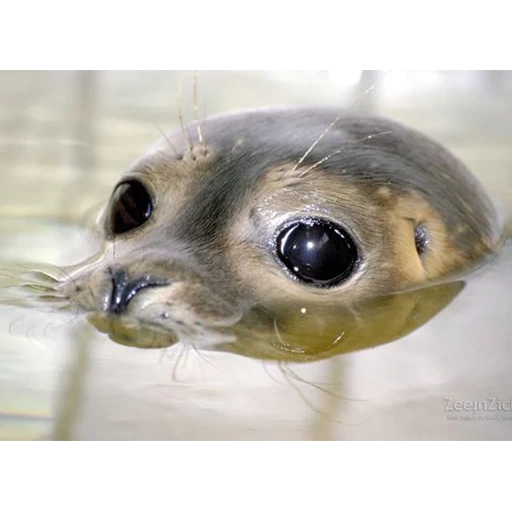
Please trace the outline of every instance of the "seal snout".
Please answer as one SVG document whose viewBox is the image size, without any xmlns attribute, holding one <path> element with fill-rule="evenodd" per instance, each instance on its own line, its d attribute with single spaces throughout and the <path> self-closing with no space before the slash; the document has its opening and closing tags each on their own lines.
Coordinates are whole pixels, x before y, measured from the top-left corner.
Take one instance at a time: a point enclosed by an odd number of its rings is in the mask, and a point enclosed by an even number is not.
<svg viewBox="0 0 512 512">
<path fill-rule="evenodd" d="M 133 280 L 129 280 L 127 273 L 121 269 L 116 269 L 108 268 L 112 279 L 112 290 L 109 302 L 107 308 L 107 312 L 114 314 L 122 314 L 126 309 L 130 301 L 144 288 L 169 285 L 169 281 L 149 275 Z"/>
</svg>

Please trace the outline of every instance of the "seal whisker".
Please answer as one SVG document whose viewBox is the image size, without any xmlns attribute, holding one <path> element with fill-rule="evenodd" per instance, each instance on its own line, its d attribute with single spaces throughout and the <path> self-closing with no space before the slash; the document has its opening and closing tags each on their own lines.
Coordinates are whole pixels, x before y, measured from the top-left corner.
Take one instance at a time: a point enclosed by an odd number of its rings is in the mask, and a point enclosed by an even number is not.
<svg viewBox="0 0 512 512">
<path fill-rule="evenodd" d="M 322 387 L 322 385 L 326 386 L 333 385 L 339 385 L 339 383 L 318 383 L 311 381 L 306 380 L 289 367 L 285 365 L 286 371 L 291 377 L 298 381 L 311 386 L 314 388 L 340 400 L 358 402 L 363 402 L 367 400 L 362 399 L 350 398 L 341 396 L 326 389 Z"/>
<path fill-rule="evenodd" d="M 281 344 L 279 348 L 284 349 L 290 352 L 302 354 L 306 353 L 304 349 L 296 348 L 292 347 L 284 341 L 279 332 L 279 330 L 277 322 L 277 318 L 274 318 L 273 323 L 275 333 L 278 339 L 280 344 Z"/>
<path fill-rule="evenodd" d="M 277 361 L 277 365 L 286 381 L 299 395 L 302 400 L 314 411 L 319 414 L 326 414 L 314 406 L 299 387 L 293 380 L 288 372 L 287 364 L 283 361 Z"/>
<path fill-rule="evenodd" d="M 167 143 L 172 150 L 177 159 L 181 156 L 177 151 L 175 147 L 167 135 L 161 128 L 160 126 L 154 123 L 153 123 L 155 127 L 156 127 Z"/>
<path fill-rule="evenodd" d="M 162 364 L 164 360 L 164 358 L 168 355 L 169 349 L 169 347 L 166 347 L 161 349 L 159 360 L 159 364 Z"/>
<path fill-rule="evenodd" d="M 201 146 L 203 146 L 206 150 L 206 145 L 204 140 L 202 128 L 201 124 L 199 120 L 198 96 L 198 82 L 199 72 L 196 70 L 194 73 L 194 117 L 196 122 L 198 139 Z"/>
<path fill-rule="evenodd" d="M 190 347 L 188 344 L 184 343 L 181 345 L 181 349 L 176 357 L 176 358 L 172 373 L 172 380 L 174 381 L 178 381 L 178 367 L 181 361 L 183 360 L 185 366 L 187 360 Z"/>
<path fill-rule="evenodd" d="M 340 153 L 349 147 L 362 142 L 366 140 L 370 140 L 375 137 L 379 136 L 394 133 L 391 131 L 386 131 L 382 132 L 379 132 L 366 136 L 363 138 L 347 144 L 341 148 L 329 154 L 314 164 L 304 170 L 298 177 L 301 178 L 310 171 L 316 168 L 320 165 L 334 156 Z"/>
<path fill-rule="evenodd" d="M 207 364 L 215 369 L 220 371 L 220 369 L 212 362 L 197 348 L 193 342 L 189 342 L 190 345 L 195 352 L 198 356 L 201 359 Z"/>
<path fill-rule="evenodd" d="M 340 400 L 343 400 L 351 402 L 359 402 L 362 400 L 353 399 L 340 396 L 325 389 L 318 383 L 312 382 L 305 379 L 299 375 L 286 365 L 286 361 L 281 361 L 280 366 L 281 372 L 285 375 L 298 381 L 308 385 Z M 288 346 L 283 340 L 280 334 L 276 319 L 274 319 L 274 328 L 276 335 L 283 346 Z M 335 341 L 336 342 L 341 338 L 338 336 Z M 323 385 L 329 385 L 328 383 Z M 287 380 L 290 382 L 290 379 Z"/>
<path fill-rule="evenodd" d="M 30 307 L 38 309 L 49 307 L 53 310 L 66 310 L 75 303 L 76 299 L 70 297 L 62 290 L 61 285 L 68 281 L 76 285 L 75 279 L 63 268 L 46 265 L 36 269 L 23 264 L 0 272 L 0 288 L 2 292 L 0 296 L 0 303 L 22 307 Z"/>
<path fill-rule="evenodd" d="M 201 119 L 202 125 L 201 127 L 204 145 L 204 156 L 208 155 L 208 142 L 207 144 L 204 128 L 206 122 L 207 116 L 207 103 L 206 99 L 203 99 L 202 106 L 202 114 Z"/>
<path fill-rule="evenodd" d="M 53 327 L 56 331 L 58 329 L 62 329 L 72 324 L 77 320 L 78 316 L 80 313 L 80 308 L 78 305 L 74 310 L 74 312 L 69 320 L 66 321 L 53 324 Z M 73 306 L 73 302 L 70 302 L 70 306 Z"/>
<path fill-rule="evenodd" d="M 280 381 L 274 376 L 271 373 L 268 367 L 268 361 L 264 360 L 262 360 L 261 362 L 264 370 L 268 377 L 277 384 L 279 385 L 283 385 L 284 383 Z"/>
<path fill-rule="evenodd" d="M 64 268 L 62 267 L 55 267 L 55 270 L 62 273 L 65 277 L 68 280 L 72 283 L 76 285 L 77 285 L 75 278 Z M 59 285 L 62 284 L 63 280 L 58 278 L 54 278 L 50 275 L 45 272 L 43 273 L 49 276 L 48 277 L 55 279 Z M 39 270 L 40 274 L 43 270 Z"/>
<path fill-rule="evenodd" d="M 113 265 L 116 261 L 116 237 L 114 236 L 112 240 L 112 263 Z"/>
<path fill-rule="evenodd" d="M 363 98 L 374 90 L 377 86 L 379 82 L 377 79 L 373 84 L 369 87 L 360 95 L 349 105 L 348 110 L 354 108 L 357 104 Z"/>
<path fill-rule="evenodd" d="M 327 418 L 334 423 L 345 425 L 352 425 L 349 423 L 343 422 L 335 418 L 329 414 L 315 406 L 310 399 L 308 399 L 297 383 L 293 382 L 294 378 L 290 375 L 289 370 L 287 363 L 283 361 L 279 361 L 278 366 L 289 385 L 297 392 L 299 396 L 314 412 Z M 309 384 L 307 381 L 303 381 L 304 383 Z"/>
<path fill-rule="evenodd" d="M 189 151 L 192 153 L 193 149 L 193 145 L 190 137 L 190 133 L 188 131 L 188 127 L 184 122 L 182 113 L 181 109 L 181 105 L 180 104 L 179 119 L 180 123 L 185 140 L 186 143 Z"/>
<path fill-rule="evenodd" d="M 13 329 L 15 324 L 21 321 L 21 320 L 25 320 L 23 316 L 19 316 L 21 317 L 16 318 L 9 323 L 8 328 L 8 333 L 9 335 L 13 335 L 14 333 Z"/>
<path fill-rule="evenodd" d="M 63 268 L 50 265 L 43 265 L 35 268 L 27 264 L 18 264 L 0 271 L 0 277 L 8 278 L 11 280 L 6 282 L 9 283 L 20 284 L 21 280 L 26 280 L 30 283 L 39 284 L 39 285 L 49 287 L 53 289 L 62 282 L 62 276 L 58 276 L 61 274 L 70 280 L 72 278 Z M 8 285 L 1 284 L 5 287 L 10 286 Z"/>
<path fill-rule="evenodd" d="M 341 118 L 345 114 L 341 113 L 324 129 L 324 130 L 311 145 L 295 165 L 291 172 L 295 172 L 300 165 L 307 157 L 316 146 L 323 138 L 334 126 Z M 352 109 L 361 99 L 374 90 L 378 86 L 378 81 L 376 81 L 368 88 L 357 98 L 349 105 L 348 110 Z"/>
<path fill-rule="evenodd" d="M 179 97 L 179 104 L 178 108 L 179 112 L 178 113 L 179 121 L 184 139 L 188 149 L 191 153 L 193 150 L 193 146 L 190 138 L 190 134 L 188 128 L 185 124 L 183 119 L 182 106 L 182 96 L 183 84 L 182 79 L 180 76 L 179 89 L 178 95 Z"/>
<path fill-rule="evenodd" d="M 295 165 L 292 170 L 292 172 L 295 172 L 300 164 L 303 162 L 315 147 L 322 139 L 332 128 L 335 124 L 339 121 L 343 114 L 339 114 L 324 130 L 311 145 Z"/>
</svg>

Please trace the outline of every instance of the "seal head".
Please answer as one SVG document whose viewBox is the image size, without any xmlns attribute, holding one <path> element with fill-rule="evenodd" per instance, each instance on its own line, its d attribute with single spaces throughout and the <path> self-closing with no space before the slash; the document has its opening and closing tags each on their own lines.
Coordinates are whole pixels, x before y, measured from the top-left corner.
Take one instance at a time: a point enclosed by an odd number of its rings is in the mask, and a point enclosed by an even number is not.
<svg viewBox="0 0 512 512">
<path fill-rule="evenodd" d="M 103 241 L 101 254 L 66 271 L 70 275 L 55 288 L 70 302 L 90 312 L 92 322 L 116 341 L 142 347 L 166 346 L 184 338 L 199 339 L 217 347 L 239 343 L 250 344 L 250 329 L 264 331 L 260 338 L 279 345 L 290 319 L 309 311 L 316 323 L 309 337 L 312 344 L 322 338 L 318 320 L 323 318 L 329 338 L 347 330 L 342 322 L 355 322 L 378 301 L 381 324 L 394 313 L 389 297 L 409 293 L 414 304 L 428 301 L 417 292 L 458 278 L 480 265 L 503 245 L 503 231 L 492 203 L 481 186 L 461 162 L 441 146 L 420 133 L 386 119 L 327 109 L 306 108 L 261 110 L 215 117 L 162 138 L 122 177 L 98 223 Z M 400 327 L 382 337 L 384 343 L 409 331 L 405 317 Z M 434 307 L 427 307 L 430 317 L 455 295 L 452 287 Z"/>
</svg>

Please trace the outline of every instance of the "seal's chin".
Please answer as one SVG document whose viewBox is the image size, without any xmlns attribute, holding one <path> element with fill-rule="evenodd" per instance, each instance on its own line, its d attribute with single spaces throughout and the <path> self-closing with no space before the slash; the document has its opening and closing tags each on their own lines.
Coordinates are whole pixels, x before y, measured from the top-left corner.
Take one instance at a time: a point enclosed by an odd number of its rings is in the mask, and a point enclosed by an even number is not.
<svg viewBox="0 0 512 512">
<path fill-rule="evenodd" d="M 105 312 L 93 311 L 87 315 L 89 322 L 99 331 L 107 334 L 111 340 L 121 345 L 145 349 L 170 347 L 178 342 L 189 342 L 200 348 L 209 349 L 216 347 L 221 343 L 232 343 L 237 339 L 231 328 L 234 321 L 229 319 L 214 326 L 210 326 L 197 319 L 193 321 L 191 320 L 198 317 L 170 319 L 160 323 L 152 314 L 144 317 L 135 317 L 131 315 L 119 315 Z"/>
<path fill-rule="evenodd" d="M 176 343 L 179 339 L 178 333 L 171 329 L 163 329 L 158 326 L 152 326 L 137 322 L 127 317 L 119 316 L 103 313 L 91 313 L 88 317 L 89 322 L 101 332 L 108 334 L 109 338 L 116 343 L 127 346 L 147 349 L 154 348 L 166 348 Z"/>
</svg>

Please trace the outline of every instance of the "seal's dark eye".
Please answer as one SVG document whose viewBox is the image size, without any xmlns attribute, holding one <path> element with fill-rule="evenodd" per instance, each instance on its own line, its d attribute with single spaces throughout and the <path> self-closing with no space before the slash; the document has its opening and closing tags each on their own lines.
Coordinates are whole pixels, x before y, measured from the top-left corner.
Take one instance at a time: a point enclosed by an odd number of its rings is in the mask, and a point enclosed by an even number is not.
<svg viewBox="0 0 512 512">
<path fill-rule="evenodd" d="M 121 234 L 137 228 L 146 222 L 152 214 L 153 206 L 151 198 L 146 188 L 141 182 L 135 180 L 131 180 L 120 183 L 115 189 L 112 196 L 108 222 L 110 229 L 113 234 Z"/>
<path fill-rule="evenodd" d="M 351 236 L 340 226 L 323 219 L 304 219 L 286 227 L 277 235 L 277 255 L 286 267 L 299 279 L 309 284 L 321 287 L 330 287 L 338 284 L 352 273 L 358 260 L 358 253 L 356 245 Z"/>
</svg>

